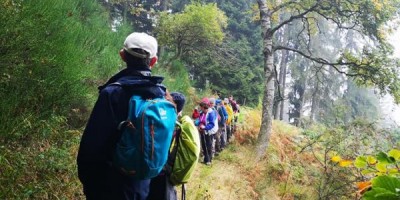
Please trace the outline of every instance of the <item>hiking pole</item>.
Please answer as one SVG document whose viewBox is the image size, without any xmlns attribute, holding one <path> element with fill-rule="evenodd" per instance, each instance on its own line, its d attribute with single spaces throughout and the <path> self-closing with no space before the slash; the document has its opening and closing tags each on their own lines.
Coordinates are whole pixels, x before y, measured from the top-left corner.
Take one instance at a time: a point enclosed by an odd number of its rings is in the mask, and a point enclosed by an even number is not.
<svg viewBox="0 0 400 200">
<path fill-rule="evenodd" d="M 205 150 L 204 154 L 207 154 L 207 155 L 209 159 L 210 161 L 211 159 L 209 154 L 208 154 L 208 150 L 206 140 L 205 136 L 206 138 L 206 133 L 204 129 L 203 131 L 204 136 L 203 139 Z"/>
<path fill-rule="evenodd" d="M 186 198 L 186 191 L 185 184 L 182 184 L 181 196 L 181 200 L 185 200 Z"/>
</svg>

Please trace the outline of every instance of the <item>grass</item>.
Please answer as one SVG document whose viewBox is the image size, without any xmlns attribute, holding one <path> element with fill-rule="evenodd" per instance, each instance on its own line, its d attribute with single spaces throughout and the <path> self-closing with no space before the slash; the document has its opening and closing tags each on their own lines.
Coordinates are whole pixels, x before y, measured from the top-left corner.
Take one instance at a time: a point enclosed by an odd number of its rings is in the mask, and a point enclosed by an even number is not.
<svg viewBox="0 0 400 200">
<path fill-rule="evenodd" d="M 307 170 L 316 170 L 308 167 L 309 162 L 305 165 L 301 160 L 304 159 L 311 163 L 316 162 L 310 155 L 300 154 L 294 138 L 298 137 L 301 131 L 295 127 L 282 122 L 274 121 L 270 146 L 265 160 L 256 162 L 254 154 L 254 145 L 258 127 L 257 123 L 259 111 L 253 110 L 247 108 L 242 110 L 241 116 L 239 119 L 239 127 L 234 139 L 228 147 L 218 156 L 214 158 L 212 166 L 207 166 L 201 163 L 199 163 L 193 177 L 187 185 L 187 199 L 199 200 L 206 199 L 218 200 L 255 199 L 265 200 L 284 199 L 316 199 L 314 195 L 316 192 L 313 186 L 313 178 L 308 176 Z M 180 186 L 177 193 L 180 194 Z"/>
</svg>

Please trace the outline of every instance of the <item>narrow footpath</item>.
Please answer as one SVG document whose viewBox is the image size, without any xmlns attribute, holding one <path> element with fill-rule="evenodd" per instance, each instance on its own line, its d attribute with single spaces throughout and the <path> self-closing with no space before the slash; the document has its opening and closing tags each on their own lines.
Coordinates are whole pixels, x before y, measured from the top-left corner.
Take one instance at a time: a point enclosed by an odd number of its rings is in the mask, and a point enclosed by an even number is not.
<svg viewBox="0 0 400 200">
<path fill-rule="evenodd" d="M 257 195 L 254 191 L 254 179 L 247 169 L 250 166 L 247 162 L 244 166 L 241 162 L 247 158 L 240 158 L 247 155 L 242 152 L 238 153 L 235 144 L 231 144 L 221 153 L 213 158 L 213 162 L 211 166 L 208 166 L 200 162 L 199 162 L 195 171 L 190 181 L 186 185 L 186 200 L 246 200 L 257 199 Z M 179 200 L 181 198 L 181 186 L 177 186 Z"/>
</svg>

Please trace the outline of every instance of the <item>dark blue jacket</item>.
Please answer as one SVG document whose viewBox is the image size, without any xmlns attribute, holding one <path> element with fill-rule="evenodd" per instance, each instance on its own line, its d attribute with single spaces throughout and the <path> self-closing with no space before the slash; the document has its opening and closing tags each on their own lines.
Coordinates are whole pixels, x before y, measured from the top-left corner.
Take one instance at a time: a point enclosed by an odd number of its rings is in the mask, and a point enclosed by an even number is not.
<svg viewBox="0 0 400 200">
<path fill-rule="evenodd" d="M 226 107 L 224 107 L 220 105 L 219 105 L 217 106 L 216 107 L 216 108 L 221 119 L 220 119 L 218 123 L 219 123 L 219 125 L 223 126 L 228 118 L 228 114 L 225 108 Z"/>
<path fill-rule="evenodd" d="M 128 113 L 128 103 L 132 94 L 136 94 L 141 95 L 146 98 L 152 98 L 165 95 L 165 88 L 161 83 L 163 79 L 162 77 L 145 76 L 135 70 L 127 68 L 113 76 L 105 85 L 98 88 L 100 93 L 97 101 L 93 109 L 89 120 L 82 136 L 77 159 L 79 178 L 83 185 L 85 194 L 88 199 L 117 199 L 143 200 L 147 198 L 150 180 L 135 180 L 130 177 L 120 174 L 112 165 L 112 157 L 115 145 L 119 139 L 120 133 L 117 129 L 118 124 L 122 121 L 126 120 Z M 112 83 L 118 82 L 120 85 Z M 149 70 L 145 73 L 150 74 Z"/>
</svg>

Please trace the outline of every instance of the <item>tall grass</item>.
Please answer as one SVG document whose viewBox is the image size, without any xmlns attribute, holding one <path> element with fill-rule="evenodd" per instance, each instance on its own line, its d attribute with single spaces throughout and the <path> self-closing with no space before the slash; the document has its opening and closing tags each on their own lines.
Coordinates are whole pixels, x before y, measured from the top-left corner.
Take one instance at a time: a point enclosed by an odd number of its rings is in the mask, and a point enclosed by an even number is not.
<svg viewBox="0 0 400 200">
<path fill-rule="evenodd" d="M 127 31 L 112 32 L 108 22 L 108 15 L 95 0 L 65 0 L 61 1 L 47 0 L 32 1 L 14 0 L 6 0 L 0 3 L 0 95 L 2 99 L 0 103 L 0 167 L 1 171 L 0 186 L 0 199 L 26 199 L 30 198 L 43 199 L 75 199 L 81 197 L 81 188 L 77 179 L 75 161 L 76 151 L 80 136 L 80 131 L 86 120 L 87 114 L 87 108 L 91 106 L 96 95 L 95 87 L 112 73 L 118 70 L 119 61 L 118 52 Z"/>
</svg>

